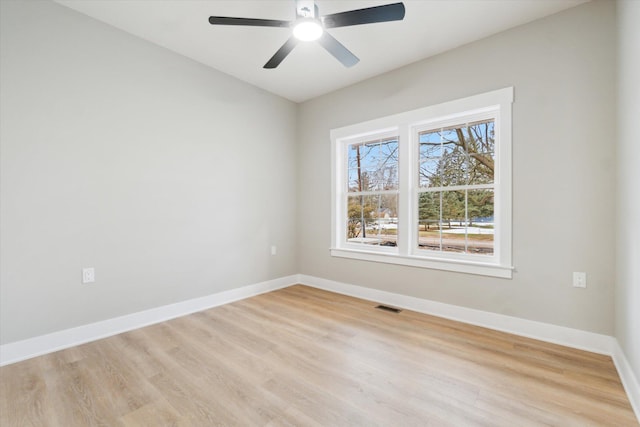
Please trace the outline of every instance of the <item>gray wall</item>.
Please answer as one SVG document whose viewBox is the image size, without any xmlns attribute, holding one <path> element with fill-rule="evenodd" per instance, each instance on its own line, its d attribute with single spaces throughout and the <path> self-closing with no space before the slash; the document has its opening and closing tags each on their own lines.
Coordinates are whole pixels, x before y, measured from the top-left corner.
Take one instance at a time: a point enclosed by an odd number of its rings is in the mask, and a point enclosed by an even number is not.
<svg viewBox="0 0 640 427">
<path fill-rule="evenodd" d="M 301 273 L 397 293 L 604 334 L 613 334 L 615 219 L 615 159 L 616 61 L 615 2 L 598 0 L 408 66 L 302 104 L 299 110 L 298 139 L 299 144 L 298 231 L 299 269 Z M 512 280 L 335 258 L 330 257 L 330 129 L 508 86 L 515 86 L 515 101 L 513 108 L 513 258 L 516 269 Z M 573 271 L 587 271 L 588 289 L 578 289 L 571 285 Z"/>
<path fill-rule="evenodd" d="M 618 228 L 616 310 L 616 335 L 637 378 L 640 379 L 640 228 L 637 223 L 640 218 L 640 147 L 638 135 L 638 122 L 640 111 L 640 37 L 640 2 L 632 0 L 618 2 L 619 54 L 619 96 L 618 115 L 619 119 L 618 182 Z"/>
<path fill-rule="evenodd" d="M 1 220 L 0 341 L 6 343 L 296 273 L 295 240 L 295 141 L 296 105 L 53 3 L 1 1 L 0 88 Z M 81 267 L 96 267 L 96 284 L 81 285 Z M 278 245 L 278 256 L 272 257 L 269 251 L 272 244 Z"/>
</svg>

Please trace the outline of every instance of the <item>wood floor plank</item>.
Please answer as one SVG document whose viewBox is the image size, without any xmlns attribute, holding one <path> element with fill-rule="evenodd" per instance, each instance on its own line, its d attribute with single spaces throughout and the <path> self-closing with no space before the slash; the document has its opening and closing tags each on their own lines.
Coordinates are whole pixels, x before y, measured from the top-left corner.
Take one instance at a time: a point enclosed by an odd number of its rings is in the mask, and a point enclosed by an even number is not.
<svg viewBox="0 0 640 427">
<path fill-rule="evenodd" d="M 609 357 L 405 310 L 395 314 L 375 309 L 376 303 L 298 285 L 0 368 L 0 426 L 411 426 L 639 426 L 612 361 Z"/>
<path fill-rule="evenodd" d="M 161 426 L 180 426 L 189 425 L 189 420 L 179 415 L 173 408 L 170 403 L 163 399 L 152 403 L 145 405 L 123 416 L 119 421 L 123 425 L 132 427 Z"/>
<path fill-rule="evenodd" d="M 36 426 L 46 413 L 47 399 L 46 385 L 43 377 L 40 373 L 38 367 L 38 362 L 34 360 L 29 360 L 22 363 L 20 371 L 4 376 L 0 377 L 0 396 L 14 396 L 14 399 L 10 400 L 1 399 L 0 412 L 15 420 L 16 425 L 32 426 Z"/>
</svg>

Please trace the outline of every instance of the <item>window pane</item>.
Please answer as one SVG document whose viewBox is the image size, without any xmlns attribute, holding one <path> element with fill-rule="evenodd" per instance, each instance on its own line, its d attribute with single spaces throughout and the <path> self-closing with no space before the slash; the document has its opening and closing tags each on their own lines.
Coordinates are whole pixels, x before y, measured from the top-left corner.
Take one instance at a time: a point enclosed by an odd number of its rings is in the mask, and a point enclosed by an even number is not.
<svg viewBox="0 0 640 427">
<path fill-rule="evenodd" d="M 420 134 L 420 160 L 419 183 L 421 188 L 430 187 L 435 187 L 455 185 L 467 185 L 469 178 L 469 164 L 467 155 L 459 141 L 458 128 L 450 128 Z"/>
<path fill-rule="evenodd" d="M 441 138 L 439 132 L 435 131 L 425 132 L 419 134 L 419 144 L 420 156 L 421 158 L 434 157 L 439 157 L 442 155 Z"/>
<path fill-rule="evenodd" d="M 367 170 L 362 170 L 361 177 L 361 191 L 373 191 L 377 189 L 378 185 L 378 175 L 376 169 L 369 169 Z"/>
<path fill-rule="evenodd" d="M 360 181 L 361 183 L 360 174 L 360 169 L 354 168 L 356 169 L 349 169 L 348 172 L 348 191 L 350 192 L 363 191 L 360 187 Z"/>
<path fill-rule="evenodd" d="M 445 129 L 440 132 L 443 146 L 442 151 L 442 156 L 444 157 L 455 154 L 459 155 L 464 153 L 463 145 L 464 139 L 464 135 L 461 133 L 459 128 L 454 128 L 452 129 Z"/>
<path fill-rule="evenodd" d="M 363 232 L 363 225 L 365 221 L 364 215 L 365 215 L 362 196 L 348 196 L 347 217 L 347 240 L 361 237 Z"/>
<path fill-rule="evenodd" d="M 380 204 L 376 216 L 376 226 L 381 246 L 397 246 L 397 234 L 398 216 L 397 212 L 398 208 L 398 196 L 394 194 L 385 194 L 380 196 Z"/>
<path fill-rule="evenodd" d="M 380 201 L 380 195 L 370 195 L 366 196 L 348 196 L 347 215 L 348 217 L 347 222 L 346 237 L 347 241 L 354 243 L 374 244 L 378 244 L 379 240 L 376 235 L 375 227 L 376 221 L 376 213 L 378 212 Z"/>
<path fill-rule="evenodd" d="M 421 188 L 441 186 L 482 184 L 490 184 L 494 182 L 495 147 L 493 119 L 478 122 L 419 133 L 420 149 L 420 168 L 419 183 Z"/>
<path fill-rule="evenodd" d="M 384 194 L 380 195 L 350 196 L 348 202 L 347 241 L 351 243 L 359 243 L 368 245 L 393 246 L 397 246 L 397 220 L 398 198 L 397 194 Z"/>
<path fill-rule="evenodd" d="M 398 189 L 398 141 L 396 137 L 388 140 L 370 142 L 350 145 L 348 151 L 348 173 L 349 179 L 348 188 L 350 192 L 363 191 L 371 191 L 394 190 Z"/>
<path fill-rule="evenodd" d="M 374 221 L 367 233 L 372 237 L 377 237 L 379 246 L 397 246 L 398 234 L 398 196 L 395 194 L 381 194 L 379 199 L 380 203 L 374 217 Z"/>
<path fill-rule="evenodd" d="M 469 156 L 469 170 L 470 184 L 488 184 L 494 182 L 494 171 L 495 159 L 494 154 L 495 150 L 494 129 L 494 120 L 470 124 L 466 130 L 466 150 Z"/>
<path fill-rule="evenodd" d="M 355 144 L 348 147 L 348 158 L 347 162 L 348 166 L 348 191 L 351 192 L 358 191 L 362 191 L 361 180 L 361 156 L 362 144 Z"/>
<path fill-rule="evenodd" d="M 449 154 L 442 157 L 440 161 L 440 176 L 437 180 L 439 186 L 466 185 L 468 184 L 468 171 L 469 165 L 468 160 L 465 154 Z"/>
<path fill-rule="evenodd" d="M 419 173 L 420 187 L 433 187 L 437 186 L 440 180 L 439 173 L 439 166 L 440 162 L 439 158 L 428 158 L 426 159 L 421 159 Z"/>
<path fill-rule="evenodd" d="M 467 242 L 467 253 L 492 255 L 494 251 L 494 194 L 493 190 L 469 190 L 467 204 L 468 213 Z"/>
<path fill-rule="evenodd" d="M 440 192 L 427 192 L 419 194 L 418 205 L 418 247 L 422 249 L 437 250 L 441 250 L 440 215 Z"/>
<path fill-rule="evenodd" d="M 363 168 L 370 169 L 375 168 L 377 164 L 377 160 L 379 156 L 379 142 L 374 142 L 372 143 L 368 143 L 362 144 L 360 150 L 359 150 L 361 166 Z"/>
<path fill-rule="evenodd" d="M 495 124 L 493 120 L 481 121 L 483 122 L 470 123 L 467 129 L 467 140 L 469 148 L 467 150 L 471 153 L 475 152 L 478 153 L 487 153 L 495 151 L 495 134 L 494 130 Z"/>
<path fill-rule="evenodd" d="M 358 154 L 361 148 L 362 144 L 354 144 L 348 146 L 348 168 L 351 169 L 355 169 L 359 168 L 358 158 Z"/>
<path fill-rule="evenodd" d="M 356 144 L 349 146 L 348 157 L 349 191 L 368 191 L 372 184 L 371 181 L 372 180 L 371 171 L 375 171 L 376 167 L 377 155 L 379 144 Z"/>
<path fill-rule="evenodd" d="M 469 184 L 493 184 L 494 180 L 494 170 L 495 158 L 493 153 L 478 153 L 476 154 L 471 154 L 469 160 Z"/>
<path fill-rule="evenodd" d="M 397 164 L 396 167 L 387 167 L 379 169 L 369 170 L 364 171 L 362 177 L 363 191 L 374 191 L 393 190 L 397 189 L 398 185 Z"/>
<path fill-rule="evenodd" d="M 380 190 L 394 190 L 398 188 L 398 139 L 393 139 L 391 140 L 383 141 L 380 146 L 380 149 L 378 163 L 379 178 L 378 183 L 381 187 Z"/>
<path fill-rule="evenodd" d="M 446 252 L 465 252 L 466 213 L 465 210 L 465 191 L 446 191 L 442 193 L 442 250 Z"/>
</svg>

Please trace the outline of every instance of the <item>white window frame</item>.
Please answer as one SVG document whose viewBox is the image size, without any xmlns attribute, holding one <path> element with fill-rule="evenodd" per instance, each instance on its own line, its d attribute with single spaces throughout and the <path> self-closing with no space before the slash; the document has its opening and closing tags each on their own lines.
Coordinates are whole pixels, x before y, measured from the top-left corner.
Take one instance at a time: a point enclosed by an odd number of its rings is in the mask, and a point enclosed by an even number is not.
<svg viewBox="0 0 640 427">
<path fill-rule="evenodd" d="M 493 91 L 331 130 L 332 168 L 332 235 L 330 252 L 332 256 L 369 261 L 395 264 L 504 278 L 512 278 L 512 164 L 511 155 L 513 86 Z M 439 126 L 444 123 L 459 124 L 471 117 L 495 117 L 495 127 L 494 214 L 494 255 L 473 255 L 423 250 L 417 248 L 417 197 L 419 188 L 417 171 L 419 159 L 417 137 L 418 131 L 434 125 Z M 347 167 L 346 150 L 349 145 L 392 134 L 399 136 L 398 247 L 383 247 L 349 243 L 346 239 Z"/>
</svg>

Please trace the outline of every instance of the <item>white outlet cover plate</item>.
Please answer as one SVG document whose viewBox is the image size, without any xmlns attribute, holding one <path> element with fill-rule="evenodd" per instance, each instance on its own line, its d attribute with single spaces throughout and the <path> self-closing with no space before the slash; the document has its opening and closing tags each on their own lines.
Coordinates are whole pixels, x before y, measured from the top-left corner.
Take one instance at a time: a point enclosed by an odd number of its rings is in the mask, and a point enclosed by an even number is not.
<svg viewBox="0 0 640 427">
<path fill-rule="evenodd" d="M 586 282 L 586 273 L 584 272 L 574 272 L 573 275 L 573 286 L 579 288 L 585 288 L 587 287 Z"/>
<path fill-rule="evenodd" d="M 82 271 L 82 283 L 91 283 L 95 282 L 95 269 L 93 268 L 83 268 Z"/>
</svg>

